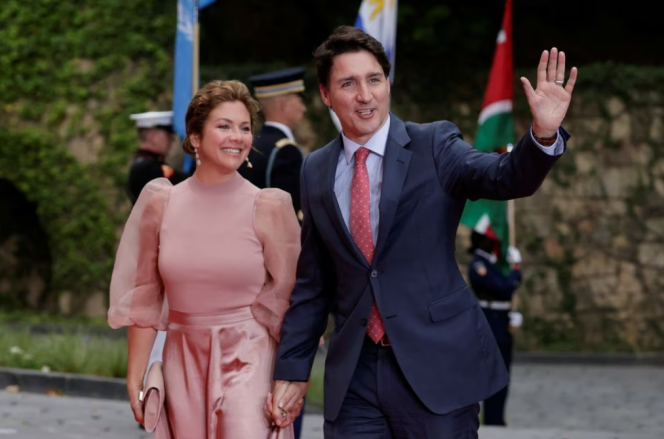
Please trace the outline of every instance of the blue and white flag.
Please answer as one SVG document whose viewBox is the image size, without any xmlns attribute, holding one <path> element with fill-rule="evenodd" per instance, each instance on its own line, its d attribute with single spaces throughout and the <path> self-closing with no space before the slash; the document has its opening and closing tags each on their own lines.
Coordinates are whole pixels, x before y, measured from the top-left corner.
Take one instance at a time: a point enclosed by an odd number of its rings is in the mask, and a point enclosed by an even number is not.
<svg viewBox="0 0 664 439">
<path fill-rule="evenodd" d="M 359 28 L 379 41 L 383 46 L 390 61 L 392 67 L 390 73 L 390 81 L 393 82 L 393 77 L 395 58 L 396 39 L 397 27 L 397 0 L 363 0 L 355 23 L 355 27 Z"/>
<path fill-rule="evenodd" d="M 396 42 L 397 7 L 398 0 L 362 0 L 357 18 L 354 26 L 364 31 L 379 41 L 383 46 L 390 61 L 391 67 L 389 75 L 390 82 L 393 83 L 394 73 L 395 54 Z M 337 129 L 341 132 L 342 128 L 338 117 L 330 108 L 329 112 L 332 120 Z"/>
<path fill-rule="evenodd" d="M 185 125 L 185 117 L 188 105 L 192 97 L 192 85 L 194 42 L 194 29 L 197 23 L 197 8 L 202 9 L 216 0 L 178 0 L 177 7 L 177 24 L 175 50 L 174 71 L 173 110 L 173 122 L 174 130 L 183 140 L 186 134 Z M 193 163 L 191 156 L 185 155 L 183 170 L 188 173 Z"/>
</svg>

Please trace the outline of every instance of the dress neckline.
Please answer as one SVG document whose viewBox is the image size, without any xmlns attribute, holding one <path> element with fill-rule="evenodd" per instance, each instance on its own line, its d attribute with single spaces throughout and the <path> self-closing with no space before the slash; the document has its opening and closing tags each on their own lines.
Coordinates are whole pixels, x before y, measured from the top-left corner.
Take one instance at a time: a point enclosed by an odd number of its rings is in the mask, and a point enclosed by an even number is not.
<svg viewBox="0 0 664 439">
<path fill-rule="evenodd" d="M 200 181 L 195 175 L 195 174 L 188 178 L 189 186 L 194 190 L 201 193 L 222 194 L 231 193 L 237 190 L 242 185 L 244 178 L 236 171 L 232 178 L 222 183 L 216 184 L 210 184 Z"/>
</svg>

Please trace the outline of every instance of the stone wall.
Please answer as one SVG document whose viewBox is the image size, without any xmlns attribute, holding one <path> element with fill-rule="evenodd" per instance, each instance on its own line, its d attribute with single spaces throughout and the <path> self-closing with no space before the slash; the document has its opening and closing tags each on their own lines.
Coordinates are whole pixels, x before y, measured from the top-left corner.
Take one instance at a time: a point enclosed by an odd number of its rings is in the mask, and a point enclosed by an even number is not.
<svg viewBox="0 0 664 439">
<path fill-rule="evenodd" d="M 625 96 L 588 97 L 582 94 L 576 96 L 564 125 L 572 135 L 567 153 L 557 164 L 539 191 L 532 197 L 516 201 L 516 242 L 523 254 L 524 283 L 518 291 L 518 307 L 525 317 L 525 323 L 516 340 L 523 349 L 562 349 L 647 351 L 664 349 L 664 182 L 662 95 L 645 90 Z M 458 239 L 458 255 L 462 263 L 468 260 L 461 250 L 467 247 L 469 231 L 461 226 Z M 530 122 L 522 110 L 517 121 L 517 132 L 525 132 Z"/>
</svg>

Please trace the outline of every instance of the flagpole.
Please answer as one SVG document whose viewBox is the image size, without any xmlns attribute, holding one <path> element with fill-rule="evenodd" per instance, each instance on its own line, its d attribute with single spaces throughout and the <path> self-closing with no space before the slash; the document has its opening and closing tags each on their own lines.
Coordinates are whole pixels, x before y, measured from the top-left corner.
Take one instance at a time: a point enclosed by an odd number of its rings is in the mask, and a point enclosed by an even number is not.
<svg viewBox="0 0 664 439">
<path fill-rule="evenodd" d="M 508 224 L 509 232 L 509 244 L 511 247 L 515 247 L 515 207 L 514 200 L 510 199 L 507 203 Z"/>
<path fill-rule="evenodd" d="M 194 0 L 194 22 L 193 45 L 192 77 L 192 96 L 195 95 L 199 88 L 199 35 L 200 31 L 199 20 L 199 0 Z"/>
</svg>

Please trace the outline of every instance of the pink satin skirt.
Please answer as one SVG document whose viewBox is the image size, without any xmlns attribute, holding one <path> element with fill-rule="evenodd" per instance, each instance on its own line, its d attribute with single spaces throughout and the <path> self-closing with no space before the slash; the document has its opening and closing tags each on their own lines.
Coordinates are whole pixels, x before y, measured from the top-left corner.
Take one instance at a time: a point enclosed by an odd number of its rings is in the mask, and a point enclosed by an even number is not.
<svg viewBox="0 0 664 439">
<path fill-rule="evenodd" d="M 267 394 L 271 391 L 273 366 L 276 352 L 276 343 L 270 336 L 266 328 L 254 319 L 249 306 L 221 314 L 186 314 L 171 310 L 163 356 L 166 402 L 165 412 L 161 416 L 155 435 L 157 439 L 293 439 L 292 427 L 274 432 L 264 411 Z"/>
</svg>

